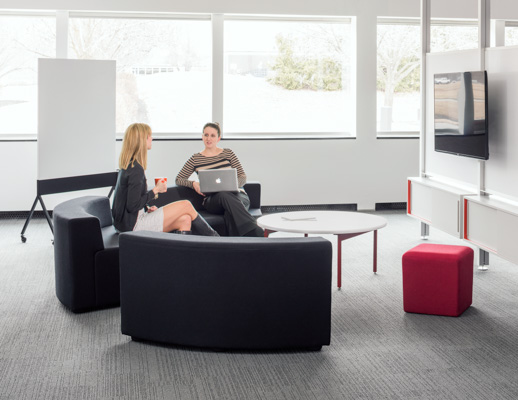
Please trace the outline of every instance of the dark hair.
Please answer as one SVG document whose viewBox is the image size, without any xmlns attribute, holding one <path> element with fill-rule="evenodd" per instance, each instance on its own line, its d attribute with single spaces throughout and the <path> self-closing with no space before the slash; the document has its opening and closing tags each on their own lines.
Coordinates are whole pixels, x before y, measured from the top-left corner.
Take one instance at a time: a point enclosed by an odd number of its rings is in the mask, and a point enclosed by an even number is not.
<svg viewBox="0 0 518 400">
<path fill-rule="evenodd" d="M 218 137 L 221 137 L 221 131 L 220 126 L 218 122 L 209 122 L 205 124 L 202 131 L 202 134 L 205 129 L 205 128 L 210 127 L 216 130 L 218 134 Z"/>
</svg>

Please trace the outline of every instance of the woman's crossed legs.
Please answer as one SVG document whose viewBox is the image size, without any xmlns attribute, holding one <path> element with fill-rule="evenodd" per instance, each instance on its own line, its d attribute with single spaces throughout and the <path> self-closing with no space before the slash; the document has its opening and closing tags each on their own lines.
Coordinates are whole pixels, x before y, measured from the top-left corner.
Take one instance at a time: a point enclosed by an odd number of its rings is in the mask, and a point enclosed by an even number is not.
<svg viewBox="0 0 518 400">
<path fill-rule="evenodd" d="M 170 203 L 163 207 L 164 214 L 163 229 L 164 232 L 170 232 L 174 230 L 183 231 L 190 231 L 192 222 L 198 215 L 198 214 L 188 199 L 174 202 Z"/>
</svg>

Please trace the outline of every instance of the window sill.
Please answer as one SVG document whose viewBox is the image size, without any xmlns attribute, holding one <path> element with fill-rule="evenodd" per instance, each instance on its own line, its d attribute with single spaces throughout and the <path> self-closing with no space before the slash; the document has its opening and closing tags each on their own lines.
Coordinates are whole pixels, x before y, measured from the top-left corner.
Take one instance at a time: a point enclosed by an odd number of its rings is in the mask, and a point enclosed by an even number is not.
<svg viewBox="0 0 518 400">
<path fill-rule="evenodd" d="M 35 134 L 0 134 L 0 142 L 33 142 L 37 141 L 37 135 Z"/>
<path fill-rule="evenodd" d="M 385 132 L 378 132 L 376 138 L 381 140 L 388 139 L 419 139 L 420 137 L 420 133 L 418 132 L 389 132 L 391 133 Z"/>
</svg>

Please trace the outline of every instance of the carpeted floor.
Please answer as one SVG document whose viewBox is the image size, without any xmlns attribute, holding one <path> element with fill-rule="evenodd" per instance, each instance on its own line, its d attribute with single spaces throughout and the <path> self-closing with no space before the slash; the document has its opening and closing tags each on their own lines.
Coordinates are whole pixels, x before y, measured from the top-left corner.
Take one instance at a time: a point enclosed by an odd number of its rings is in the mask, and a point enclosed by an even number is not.
<svg viewBox="0 0 518 400">
<path fill-rule="evenodd" d="M 336 290 L 336 271 L 333 278 L 332 344 L 318 352 L 214 352 L 133 342 L 120 333 L 120 313 L 118 308 L 76 315 L 66 310 L 55 297 L 52 236 L 44 218 L 32 220 L 27 232 L 27 243 L 21 244 L 20 233 L 24 221 L 20 219 L 0 219 L 0 399 L 485 399 L 518 399 L 518 267 L 491 254 L 489 271 L 474 271 L 473 305 L 459 318 L 404 313 L 402 306 L 401 257 L 403 253 L 421 242 L 419 224 L 401 211 L 376 212 L 388 219 L 388 226 L 379 232 L 378 274 L 372 274 L 372 233 L 345 241 L 343 245 L 343 289 Z M 430 243 L 465 244 L 459 240 L 431 228 Z"/>
</svg>

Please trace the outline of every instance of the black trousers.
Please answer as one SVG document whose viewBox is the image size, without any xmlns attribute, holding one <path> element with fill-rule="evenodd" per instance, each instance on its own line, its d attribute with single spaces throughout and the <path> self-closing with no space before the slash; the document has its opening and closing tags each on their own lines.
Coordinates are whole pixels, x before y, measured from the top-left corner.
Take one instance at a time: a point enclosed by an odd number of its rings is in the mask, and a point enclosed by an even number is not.
<svg viewBox="0 0 518 400">
<path fill-rule="evenodd" d="M 215 214 L 223 215 L 227 231 L 230 236 L 243 236 L 247 233 L 257 228 L 255 218 L 248 213 L 250 202 L 248 195 L 241 191 L 237 192 L 219 192 L 208 196 L 204 199 L 203 206 L 209 212 Z"/>
</svg>

